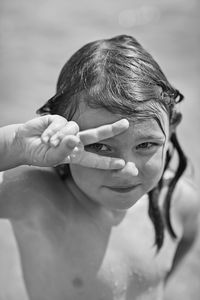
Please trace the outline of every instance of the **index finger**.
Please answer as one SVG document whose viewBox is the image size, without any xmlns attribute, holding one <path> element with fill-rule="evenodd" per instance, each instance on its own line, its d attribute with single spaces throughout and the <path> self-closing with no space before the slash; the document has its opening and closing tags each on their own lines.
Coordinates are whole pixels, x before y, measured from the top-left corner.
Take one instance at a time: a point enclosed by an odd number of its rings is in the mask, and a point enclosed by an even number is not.
<svg viewBox="0 0 200 300">
<path fill-rule="evenodd" d="M 64 163 L 69 163 L 78 164 L 84 166 L 84 167 L 101 169 L 108 170 L 113 169 L 118 170 L 116 169 L 121 169 L 125 166 L 125 162 L 123 159 L 111 157 L 101 156 L 97 154 L 88 152 L 83 150 L 80 154 L 76 156 L 70 155 L 61 162 Z"/>
<path fill-rule="evenodd" d="M 128 129 L 129 125 L 129 123 L 127 119 L 122 119 L 114 123 L 100 126 L 100 127 L 90 129 L 82 131 L 77 134 L 80 138 L 83 144 L 83 145 L 87 145 L 95 143 L 102 140 L 110 138 L 119 134 L 123 132 Z"/>
</svg>

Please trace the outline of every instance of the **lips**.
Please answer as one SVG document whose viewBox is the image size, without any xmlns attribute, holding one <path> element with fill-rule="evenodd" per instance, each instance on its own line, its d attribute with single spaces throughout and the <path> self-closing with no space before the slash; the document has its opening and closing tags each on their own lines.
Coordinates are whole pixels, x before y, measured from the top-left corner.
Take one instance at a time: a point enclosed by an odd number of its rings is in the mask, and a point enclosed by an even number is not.
<svg viewBox="0 0 200 300">
<path fill-rule="evenodd" d="M 131 191 L 137 188 L 140 184 L 136 184 L 138 185 L 126 186 L 107 186 L 107 188 L 113 191 L 121 193 L 126 193 Z"/>
</svg>

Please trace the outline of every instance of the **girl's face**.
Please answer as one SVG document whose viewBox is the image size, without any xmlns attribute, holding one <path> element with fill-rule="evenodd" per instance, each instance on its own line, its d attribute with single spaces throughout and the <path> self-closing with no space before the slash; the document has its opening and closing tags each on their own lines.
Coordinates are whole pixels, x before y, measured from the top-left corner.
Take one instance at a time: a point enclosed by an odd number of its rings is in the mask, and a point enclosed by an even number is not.
<svg viewBox="0 0 200 300">
<path fill-rule="evenodd" d="M 129 208 L 137 202 L 140 198 L 154 187 L 158 182 L 162 175 L 164 166 L 169 136 L 169 124 L 167 114 L 161 110 L 162 129 L 154 118 L 141 121 L 131 121 L 128 130 L 114 137 L 99 142 L 99 143 L 86 146 L 85 150 L 104 156 L 109 156 L 121 158 L 125 160 L 126 164 L 124 168 L 120 170 L 103 170 L 84 167 L 79 165 L 71 164 L 70 168 L 73 180 L 79 188 L 88 198 L 109 209 L 125 209 Z M 79 117 L 75 120 L 79 125 L 81 131 L 86 129 L 93 128 L 118 121 L 122 118 L 120 115 L 113 114 L 104 109 L 93 109 L 88 107 L 81 112 Z M 130 162 L 134 162 L 138 170 L 138 175 L 132 170 Z"/>
</svg>

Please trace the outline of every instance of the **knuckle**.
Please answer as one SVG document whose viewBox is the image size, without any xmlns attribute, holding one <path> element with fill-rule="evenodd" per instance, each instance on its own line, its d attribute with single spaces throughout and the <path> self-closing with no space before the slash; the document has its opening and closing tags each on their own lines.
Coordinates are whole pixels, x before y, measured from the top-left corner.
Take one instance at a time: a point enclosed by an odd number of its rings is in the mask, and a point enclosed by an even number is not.
<svg viewBox="0 0 200 300">
<path fill-rule="evenodd" d="M 63 117 L 57 114 L 53 115 L 52 115 L 54 119 L 58 120 L 59 121 L 63 121 L 67 122 L 67 120 Z"/>
<path fill-rule="evenodd" d="M 47 128 L 45 131 L 46 136 L 47 135 L 51 135 L 55 133 L 54 132 L 53 128 Z"/>
<path fill-rule="evenodd" d="M 76 131 L 74 132 L 79 132 L 79 128 L 78 124 L 74 121 L 70 121 L 66 124 L 71 127 Z"/>
<path fill-rule="evenodd" d="M 54 127 L 55 125 L 59 126 L 58 125 L 60 126 L 62 124 L 66 124 L 67 120 L 62 117 L 58 115 L 51 115 L 50 120 Z"/>
<path fill-rule="evenodd" d="M 103 164 L 102 164 L 104 167 L 104 169 L 111 169 L 111 159 L 107 158 L 105 158 Z"/>
<path fill-rule="evenodd" d="M 115 123 L 111 125 L 110 128 L 111 133 L 114 135 L 117 133 L 118 133 L 119 129 L 118 125 L 116 125 Z"/>
<path fill-rule="evenodd" d="M 93 168 L 99 168 L 99 161 L 98 160 L 94 160 L 93 164 Z"/>
</svg>

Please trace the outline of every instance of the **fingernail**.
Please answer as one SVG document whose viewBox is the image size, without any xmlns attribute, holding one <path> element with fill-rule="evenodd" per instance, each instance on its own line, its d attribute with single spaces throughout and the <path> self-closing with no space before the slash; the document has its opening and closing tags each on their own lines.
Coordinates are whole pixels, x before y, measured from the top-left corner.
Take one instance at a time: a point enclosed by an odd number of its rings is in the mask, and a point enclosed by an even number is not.
<svg viewBox="0 0 200 300">
<path fill-rule="evenodd" d="M 53 139 L 55 140 L 50 140 L 51 146 L 52 144 L 55 148 L 59 143 L 60 142 L 59 139 Z"/>
<path fill-rule="evenodd" d="M 49 139 L 49 136 L 42 136 L 41 138 L 44 143 L 48 143 Z"/>
<path fill-rule="evenodd" d="M 117 159 L 119 160 L 114 160 L 112 163 L 112 167 L 118 169 L 123 168 L 125 165 L 125 161 L 121 159 Z"/>
<path fill-rule="evenodd" d="M 126 119 L 121 119 L 120 122 L 121 120 L 121 125 L 128 127 L 129 127 L 129 121 Z"/>
<path fill-rule="evenodd" d="M 137 176 L 139 172 L 135 164 L 136 163 L 131 162 L 127 162 L 127 165 L 130 170 L 131 168 L 131 171 L 135 174 L 133 175 Z"/>
<path fill-rule="evenodd" d="M 72 148 L 76 147 L 78 145 L 79 141 L 73 140 L 74 139 L 68 141 L 68 146 Z"/>
<path fill-rule="evenodd" d="M 136 166 L 134 169 L 134 175 L 137 176 L 139 172 Z"/>
</svg>

